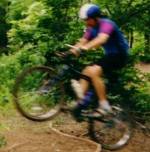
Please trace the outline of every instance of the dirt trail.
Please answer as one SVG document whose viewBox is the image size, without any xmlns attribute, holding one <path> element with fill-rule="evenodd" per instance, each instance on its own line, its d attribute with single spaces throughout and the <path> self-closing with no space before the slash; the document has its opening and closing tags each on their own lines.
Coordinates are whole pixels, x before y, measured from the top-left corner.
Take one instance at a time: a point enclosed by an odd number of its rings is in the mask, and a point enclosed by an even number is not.
<svg viewBox="0 0 150 152">
<path fill-rule="evenodd" d="M 57 118 L 52 121 L 44 122 L 33 122 L 28 120 L 18 115 L 17 116 L 10 119 L 4 119 L 0 122 L 4 124 L 7 126 L 2 133 L 2 129 L 0 134 L 1 134 L 5 136 L 7 141 L 7 146 L 2 149 L 1 147 L 0 152 L 95 152 L 96 148 L 97 148 L 94 144 L 85 142 L 85 141 L 68 138 L 60 135 L 50 129 L 51 125 L 61 131 L 74 136 L 89 139 L 87 135 L 87 125 L 85 122 L 81 123 L 76 122 L 70 117 L 62 115 L 58 116 Z M 142 131 L 138 130 L 135 129 L 135 131 L 134 135 L 128 145 L 121 149 L 116 152 L 149 152 L 150 148 L 150 139 L 148 136 L 144 135 Z M 104 152 L 108 152 L 110 151 L 104 150 L 101 151 Z"/>
<path fill-rule="evenodd" d="M 101 147 L 96 145 L 96 143 L 76 138 L 68 137 L 65 136 L 54 131 L 55 130 L 50 129 L 50 122 L 33 122 L 25 119 L 18 115 L 17 116 L 10 119 L 4 119 L 0 122 L 6 125 L 7 129 L 6 127 L 3 132 L 1 130 L 0 134 L 6 137 L 7 145 L 0 149 L 0 152 L 100 152 L 95 150 L 101 149 Z"/>
<path fill-rule="evenodd" d="M 150 73 L 150 64 L 142 63 L 143 62 L 136 64 L 135 67 L 142 71 L 144 73 Z"/>
<path fill-rule="evenodd" d="M 60 118 L 57 118 L 54 123 L 53 121 L 53 126 L 59 130 L 68 134 L 74 135 L 78 137 L 82 137 L 85 138 L 90 139 L 88 135 L 87 136 L 88 131 L 88 129 L 87 131 L 88 126 L 85 122 L 79 123 L 77 123 L 71 119 L 67 116 L 63 116 L 63 121 L 59 123 L 58 123 L 61 118 L 61 115 Z M 127 145 L 123 148 L 120 149 L 115 152 L 150 152 L 150 136 L 147 135 L 143 133 L 144 132 L 140 129 L 136 128 L 137 129 L 133 129 L 133 135 L 131 139 Z M 110 151 L 102 149 L 102 152 L 110 152 Z M 68 120 L 70 121 L 67 121 Z"/>
<path fill-rule="evenodd" d="M 56 133 L 52 131 L 46 132 L 34 132 L 27 130 L 29 131 L 23 130 L 25 131 L 19 130 L 15 132 L 11 132 L 5 133 L 5 134 L 8 144 L 6 148 L 3 148 L 5 149 L 0 151 L 3 152 L 82 152 L 84 148 L 84 152 L 92 152 L 96 151 L 96 146 L 93 144 L 87 143 L 86 141 L 76 140 L 78 139 L 67 138 Z"/>
</svg>

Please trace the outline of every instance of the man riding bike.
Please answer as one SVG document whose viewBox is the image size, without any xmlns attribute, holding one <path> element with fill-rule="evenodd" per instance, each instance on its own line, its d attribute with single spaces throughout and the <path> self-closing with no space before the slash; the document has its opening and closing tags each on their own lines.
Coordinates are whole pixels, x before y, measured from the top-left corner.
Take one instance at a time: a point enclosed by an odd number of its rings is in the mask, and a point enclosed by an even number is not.
<svg viewBox="0 0 150 152">
<path fill-rule="evenodd" d="M 97 63 L 93 63 L 93 65 L 90 65 L 86 67 L 85 68 L 82 72 L 83 74 L 88 76 L 91 80 L 93 86 L 96 91 L 99 101 L 99 106 L 96 111 L 97 115 L 102 109 L 105 114 L 111 112 L 111 107 L 107 99 L 105 85 L 102 78 L 103 73 L 107 73 L 114 70 L 118 70 L 125 66 L 128 57 L 128 53 L 129 47 L 127 41 L 124 37 L 122 33 L 116 24 L 116 23 L 109 19 L 103 18 L 101 17 L 101 13 L 100 9 L 97 5 L 93 4 L 86 4 L 81 7 L 79 14 L 80 19 L 84 20 L 84 21 L 86 25 L 86 30 L 83 36 L 78 43 L 74 45 L 74 46 L 79 49 L 70 49 L 70 50 L 74 55 L 79 56 L 82 51 L 86 52 L 87 51 L 100 47 L 104 47 L 105 54 L 103 58 Z M 73 80 L 72 85 L 76 93 L 80 100 L 78 102 L 78 106 L 82 103 L 86 94 L 88 90 L 89 85 L 88 81 L 87 81 L 83 79 L 78 80 L 80 81 Z"/>
</svg>

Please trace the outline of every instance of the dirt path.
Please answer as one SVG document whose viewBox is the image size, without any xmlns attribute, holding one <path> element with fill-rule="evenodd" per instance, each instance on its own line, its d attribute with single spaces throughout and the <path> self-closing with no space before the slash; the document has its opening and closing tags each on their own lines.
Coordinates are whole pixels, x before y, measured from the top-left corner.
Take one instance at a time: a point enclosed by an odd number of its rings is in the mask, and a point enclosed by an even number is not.
<svg viewBox="0 0 150 152">
<path fill-rule="evenodd" d="M 82 123 L 78 123 L 74 121 L 67 116 L 66 115 L 66 119 L 64 115 L 62 116 L 64 120 L 60 122 L 59 120 L 61 120 L 61 116 L 56 119 L 54 123 L 53 121 L 53 126 L 59 130 L 68 134 L 74 135 L 78 137 L 82 137 L 85 138 L 90 139 L 88 135 L 88 127 L 87 123 L 83 122 Z M 117 152 L 149 152 L 150 150 L 150 137 L 146 135 L 139 129 L 134 129 L 134 132 L 132 137 L 129 143 L 125 147 L 121 149 L 116 151 Z M 110 152 L 110 151 L 102 149 L 102 152 Z"/>
<path fill-rule="evenodd" d="M 39 122 L 34 122 L 27 120 L 24 118 L 18 115 L 14 117 L 7 119 L 1 119 L 1 122 L 5 127 L 1 130 L 0 134 L 4 135 L 7 141 L 7 146 L 6 146 L 2 149 L 0 149 L 0 152 L 95 152 L 96 148 L 96 146 L 92 143 L 88 143 L 84 141 L 70 138 L 62 136 L 58 134 L 50 129 L 50 125 L 56 128 L 62 132 L 79 137 L 90 139 L 87 135 L 87 125 L 85 122 L 81 123 L 78 123 L 74 121 L 71 117 L 67 115 L 62 114 L 52 121 L 37 123 Z M 135 129 L 135 131 L 134 135 L 128 145 L 124 147 L 124 148 L 117 151 L 118 152 L 149 152 L 150 148 L 150 138 L 143 134 L 143 132 Z M 104 150 L 101 151 L 104 152 L 108 152 L 110 151 Z"/>
<path fill-rule="evenodd" d="M 86 141 L 81 139 L 65 136 L 51 129 L 50 128 L 50 122 L 33 122 L 28 120 L 18 115 L 12 118 L 6 119 L 1 120 L 1 124 L 4 126 L 3 131 L 1 129 L 0 135 L 4 135 L 7 142 L 7 145 L 0 149 L 0 152 L 99 152 L 98 149 L 101 149 L 101 147 L 95 143 L 90 141 Z"/>
<path fill-rule="evenodd" d="M 87 141 L 82 141 L 80 140 L 67 137 L 64 137 L 64 136 L 52 131 L 44 132 L 35 132 L 24 130 L 17 130 L 19 131 L 5 133 L 6 138 L 8 143 L 7 147 L 0 151 L 3 152 L 83 152 L 83 148 L 84 150 L 84 152 L 95 152 L 96 150 L 96 145 L 85 142 Z"/>
<path fill-rule="evenodd" d="M 142 63 L 143 62 L 136 64 L 135 67 L 142 71 L 144 73 L 150 73 L 150 64 Z"/>
</svg>

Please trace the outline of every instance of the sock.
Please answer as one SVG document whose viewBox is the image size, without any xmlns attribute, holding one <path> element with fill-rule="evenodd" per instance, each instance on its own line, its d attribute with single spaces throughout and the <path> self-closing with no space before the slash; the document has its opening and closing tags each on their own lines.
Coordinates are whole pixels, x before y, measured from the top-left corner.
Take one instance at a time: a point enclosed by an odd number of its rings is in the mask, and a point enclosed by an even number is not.
<svg viewBox="0 0 150 152">
<path fill-rule="evenodd" d="M 84 98 L 84 94 L 80 84 L 77 80 L 73 80 L 72 78 L 71 83 L 71 85 L 78 98 L 82 100 Z"/>
</svg>

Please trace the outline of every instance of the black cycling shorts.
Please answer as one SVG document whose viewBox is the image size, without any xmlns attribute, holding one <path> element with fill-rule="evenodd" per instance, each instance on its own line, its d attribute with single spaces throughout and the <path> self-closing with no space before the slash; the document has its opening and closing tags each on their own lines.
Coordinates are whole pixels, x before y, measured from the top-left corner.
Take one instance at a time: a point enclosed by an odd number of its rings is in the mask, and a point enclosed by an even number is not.
<svg viewBox="0 0 150 152">
<path fill-rule="evenodd" d="M 122 69 L 128 62 L 128 55 L 126 54 L 113 54 L 109 55 L 106 55 L 102 58 L 101 59 L 97 64 L 101 66 L 103 70 L 105 77 L 111 82 L 117 82 L 118 78 L 120 77 L 118 73 L 118 71 Z"/>
<path fill-rule="evenodd" d="M 98 66 L 99 64 L 103 69 L 104 73 L 107 72 L 115 70 L 118 70 L 124 67 L 127 63 L 128 55 L 124 54 L 109 54 L 111 55 L 106 55 L 97 62 Z"/>
</svg>

